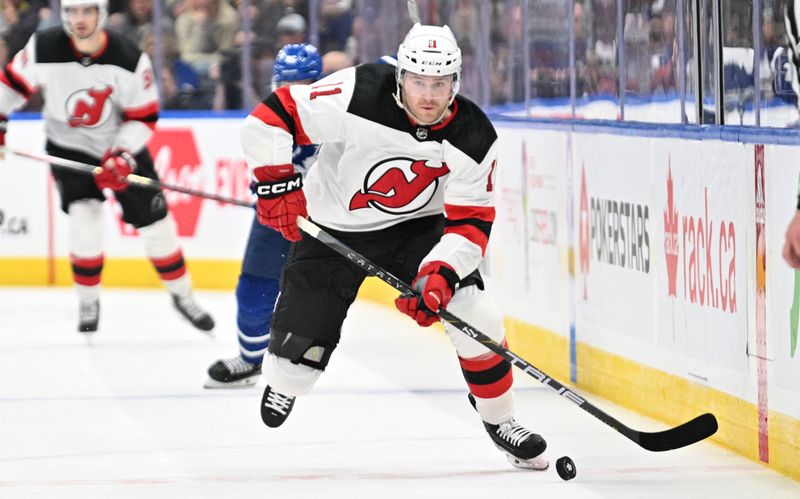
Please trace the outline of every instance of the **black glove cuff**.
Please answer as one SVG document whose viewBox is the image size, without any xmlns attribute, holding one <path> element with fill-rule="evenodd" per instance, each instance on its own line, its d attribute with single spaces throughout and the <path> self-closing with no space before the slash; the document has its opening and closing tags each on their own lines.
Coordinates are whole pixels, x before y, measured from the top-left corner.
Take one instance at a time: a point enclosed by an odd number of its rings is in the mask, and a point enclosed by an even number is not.
<svg viewBox="0 0 800 499">
<path fill-rule="evenodd" d="M 455 293 L 456 289 L 456 285 L 460 282 L 460 279 L 455 271 L 450 268 L 445 266 L 441 266 L 436 272 L 444 277 L 449 286 L 451 290 Z"/>
<path fill-rule="evenodd" d="M 293 175 L 279 180 L 259 182 L 255 184 L 255 191 L 257 196 L 262 199 L 272 199 L 280 197 L 294 191 L 302 189 L 303 185 L 303 178 L 301 173 L 296 173 Z"/>
</svg>

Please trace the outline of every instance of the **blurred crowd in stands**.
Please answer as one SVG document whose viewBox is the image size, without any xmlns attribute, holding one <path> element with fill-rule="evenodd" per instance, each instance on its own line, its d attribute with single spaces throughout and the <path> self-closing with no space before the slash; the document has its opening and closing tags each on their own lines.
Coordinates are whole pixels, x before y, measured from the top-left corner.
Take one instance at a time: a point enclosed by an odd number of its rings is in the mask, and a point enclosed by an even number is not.
<svg viewBox="0 0 800 499">
<path fill-rule="evenodd" d="M 570 22 L 574 23 L 575 93 L 578 99 L 596 96 L 620 97 L 620 85 L 625 95 L 649 98 L 677 93 L 679 60 L 685 61 L 687 84 L 691 86 L 695 45 L 692 22 L 696 5 L 709 10 L 712 0 L 623 0 L 620 18 L 617 0 L 417 0 L 423 23 L 450 25 L 459 40 L 464 58 L 462 92 L 483 105 L 521 102 L 526 98 L 570 97 Z M 270 92 L 271 69 L 277 50 L 286 43 L 313 42 L 323 55 L 325 73 L 394 53 L 401 37 L 412 24 L 404 0 L 109 0 L 108 28 L 128 36 L 153 58 L 159 77 L 163 109 L 247 109 Z M 58 24 L 58 0 L 2 0 L 0 61 L 6 61 L 25 44 L 31 32 Z M 721 0 L 726 63 L 754 56 L 752 2 Z M 770 59 L 776 48 L 784 43 L 783 6 L 786 0 L 761 0 L 760 48 L 765 92 L 769 93 Z M 743 64 L 744 77 L 734 69 L 725 73 L 733 86 L 753 87 L 752 69 Z M 678 44 L 679 8 L 684 9 L 683 44 Z M 619 43 L 625 55 L 620 57 Z"/>
</svg>

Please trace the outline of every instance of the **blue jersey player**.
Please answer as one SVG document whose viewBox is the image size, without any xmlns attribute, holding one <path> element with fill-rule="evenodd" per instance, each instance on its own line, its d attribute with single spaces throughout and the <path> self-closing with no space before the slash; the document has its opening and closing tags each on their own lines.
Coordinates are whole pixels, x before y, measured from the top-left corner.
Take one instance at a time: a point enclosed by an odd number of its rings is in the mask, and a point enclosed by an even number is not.
<svg viewBox="0 0 800 499">
<path fill-rule="evenodd" d="M 287 258 L 290 244 L 280 233 L 258 222 L 254 215 L 236 291 L 239 356 L 219 360 L 208 368 L 209 377 L 204 386 L 208 388 L 221 388 L 253 386 L 261 373 L 262 358 L 267 350 L 272 313 L 279 291 L 279 278 Z M 284 85 L 307 84 L 319 79 L 322 69 L 322 62 L 318 50 L 311 44 L 291 44 L 283 47 L 278 54 L 273 70 L 273 90 Z M 295 146 L 292 161 L 296 171 L 305 175 L 309 166 L 316 160 L 318 145 Z"/>
</svg>

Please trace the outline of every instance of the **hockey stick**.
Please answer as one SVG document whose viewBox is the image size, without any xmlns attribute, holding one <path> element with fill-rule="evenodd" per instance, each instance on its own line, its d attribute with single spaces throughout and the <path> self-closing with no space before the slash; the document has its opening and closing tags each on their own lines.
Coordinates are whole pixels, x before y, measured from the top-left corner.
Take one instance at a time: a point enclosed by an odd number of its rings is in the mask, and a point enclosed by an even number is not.
<svg viewBox="0 0 800 499">
<path fill-rule="evenodd" d="M 519 356 L 496 342 L 486 335 L 445 309 L 441 309 L 438 314 L 441 318 L 528 374 L 617 431 L 644 449 L 655 452 L 677 449 L 696 443 L 714 434 L 718 428 L 717 420 L 713 414 L 706 413 L 678 426 L 659 432 L 644 432 L 632 429 L 589 402 Z M 312 222 L 302 217 L 297 217 L 298 225 L 303 231 L 343 256 L 371 275 L 377 277 L 404 294 L 415 293 L 410 286 L 387 271 L 376 265 L 329 234 Z"/>
<path fill-rule="evenodd" d="M 126 178 L 129 184 L 134 186 L 157 190 L 165 189 L 183 193 L 203 198 L 245 207 L 252 208 L 253 204 L 249 202 L 241 200 L 168 183 L 135 174 L 129 174 Z M 5 146 L 5 151 L 18 156 L 48 163 L 71 170 L 86 174 L 95 175 L 101 171 L 101 167 L 41 153 L 26 151 Z"/>
</svg>

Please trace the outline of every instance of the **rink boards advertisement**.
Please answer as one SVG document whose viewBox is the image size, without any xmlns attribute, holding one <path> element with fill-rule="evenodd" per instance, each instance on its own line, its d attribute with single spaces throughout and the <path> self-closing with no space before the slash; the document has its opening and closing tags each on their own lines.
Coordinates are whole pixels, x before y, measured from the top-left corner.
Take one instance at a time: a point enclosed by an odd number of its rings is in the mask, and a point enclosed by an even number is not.
<svg viewBox="0 0 800 499">
<path fill-rule="evenodd" d="M 546 350 L 550 342 L 536 327 L 529 332 L 537 341 L 523 343 L 534 362 L 549 362 L 548 356 L 559 355 L 566 364 L 574 354 L 577 386 L 676 425 L 711 409 L 721 421 L 717 439 L 743 454 L 790 474 L 799 452 L 793 441 L 800 427 L 797 332 L 800 312 L 800 278 L 781 261 L 782 236 L 795 207 L 800 165 L 787 168 L 797 156 L 798 147 L 681 137 L 591 132 L 549 129 L 544 125 L 522 131 L 519 124 L 499 124 L 506 160 L 502 161 L 498 213 L 490 259 L 496 286 L 502 289 L 504 310 L 569 341 L 571 350 Z M 531 274 L 531 237 L 524 237 L 535 216 L 528 207 L 546 202 L 555 207 L 559 247 L 548 262 L 568 272 Z M 563 183 L 570 196 L 552 197 L 523 188 L 530 177 L 531 154 L 522 154 L 522 143 L 530 151 L 537 143 L 547 153 L 538 156 L 554 158 L 550 175 Z M 569 300 L 574 304 L 575 339 L 570 339 Z M 569 258 L 573 254 L 574 286 L 569 293 Z M 555 321 L 542 308 L 560 311 Z"/>
<path fill-rule="evenodd" d="M 239 144 L 239 119 L 161 119 L 148 146 L 162 182 L 250 202 L 249 175 Z M 58 195 L 44 163 L 10 155 L 0 171 L 0 209 L 2 216 L 0 227 L 0 258 L 10 258 L 19 261 L 34 258 L 52 260 L 59 269 L 56 281 L 63 282 L 66 258 L 69 254 L 67 217 L 60 210 Z M 226 274 L 223 280 L 226 285 L 234 279 L 244 248 L 253 213 L 246 208 L 173 191 L 166 190 L 165 195 L 172 215 L 176 222 L 183 249 L 195 281 L 214 287 L 220 270 Z M 108 199 L 104 227 L 104 244 L 112 282 L 125 283 L 129 277 L 113 270 L 115 259 L 142 261 L 142 245 L 135 228 L 121 221 L 121 211 L 112 194 L 106 191 Z M 41 120 L 10 120 L 8 143 L 17 149 L 42 153 L 44 144 Z M 145 269 L 148 278 L 135 284 L 156 283 L 155 274 Z M 140 272 L 137 267 L 130 270 L 131 279 Z"/>
</svg>

